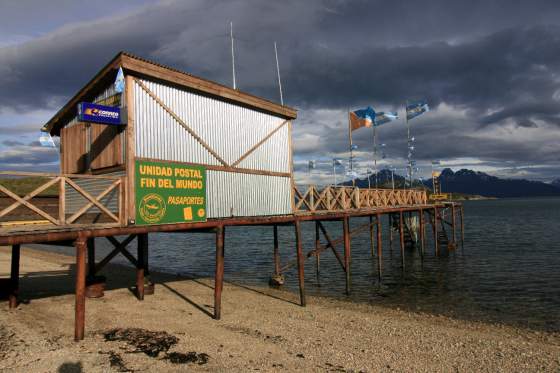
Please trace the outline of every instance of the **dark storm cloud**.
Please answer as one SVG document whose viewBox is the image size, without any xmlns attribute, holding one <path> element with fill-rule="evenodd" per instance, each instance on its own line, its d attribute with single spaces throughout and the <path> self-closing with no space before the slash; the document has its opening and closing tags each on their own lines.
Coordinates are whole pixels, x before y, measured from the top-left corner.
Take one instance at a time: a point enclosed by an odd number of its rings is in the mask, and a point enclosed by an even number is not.
<svg viewBox="0 0 560 373">
<path fill-rule="evenodd" d="M 56 110 L 121 49 L 229 85 L 231 80 L 229 20 L 234 22 L 237 80 L 240 89 L 278 101 L 275 65 L 272 43 L 278 40 L 280 63 L 286 103 L 302 110 L 294 133 L 298 156 L 332 156 L 346 152 L 345 110 L 367 104 L 386 110 L 401 107 L 405 99 L 427 98 L 436 111 L 414 122 L 418 160 L 478 157 L 486 162 L 557 162 L 559 157 L 551 142 L 555 137 L 542 134 L 558 129 L 560 47 L 559 6 L 556 1 L 456 1 L 434 0 L 419 3 L 411 1 L 305 1 L 267 2 L 247 0 L 191 2 L 167 1 L 140 8 L 123 15 L 74 23 L 27 42 L 0 48 L 0 111 Z M 402 159 L 406 150 L 401 122 L 383 127 L 380 134 L 388 145 L 388 156 Z M 370 134 L 357 138 L 361 151 L 371 148 Z M 517 138 L 516 129 L 523 132 L 528 139 Z"/>
</svg>

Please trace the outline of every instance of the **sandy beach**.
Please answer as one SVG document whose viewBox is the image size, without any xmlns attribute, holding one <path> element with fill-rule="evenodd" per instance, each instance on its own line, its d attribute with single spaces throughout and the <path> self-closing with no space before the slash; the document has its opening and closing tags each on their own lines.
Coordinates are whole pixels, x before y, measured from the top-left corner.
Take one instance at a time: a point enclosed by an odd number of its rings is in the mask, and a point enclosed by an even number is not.
<svg viewBox="0 0 560 373">
<path fill-rule="evenodd" d="M 90 372 L 133 371 L 137 372 L 214 371 L 221 372 L 288 371 L 387 372 L 393 371 L 460 372 L 486 371 L 495 372 L 560 371 L 560 335 L 505 326 L 466 321 L 317 297 L 309 297 L 307 308 L 298 307 L 296 294 L 267 288 L 249 288 L 225 281 L 221 321 L 210 318 L 213 300 L 213 279 L 188 279 L 157 273 L 151 275 L 156 284 L 156 292 L 141 302 L 134 297 L 128 287 L 134 283 L 134 270 L 113 264 L 105 268 L 108 289 L 103 298 L 86 300 L 86 339 L 78 343 L 73 342 L 74 275 L 73 257 L 23 248 L 21 260 L 21 303 L 16 310 L 9 311 L 7 301 L 0 301 L 0 372 Z M 9 276 L 9 248 L 0 248 L 0 278 Z M 154 339 L 159 350 L 146 350 Z"/>
</svg>

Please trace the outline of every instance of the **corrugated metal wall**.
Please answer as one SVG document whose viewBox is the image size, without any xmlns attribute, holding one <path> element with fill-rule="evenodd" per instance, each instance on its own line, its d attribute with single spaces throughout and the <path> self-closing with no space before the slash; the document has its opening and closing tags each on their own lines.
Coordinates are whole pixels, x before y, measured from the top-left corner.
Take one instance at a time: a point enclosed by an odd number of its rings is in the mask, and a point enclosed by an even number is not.
<svg viewBox="0 0 560 373">
<path fill-rule="evenodd" d="M 111 185 L 116 180 L 89 178 L 73 178 L 72 181 L 73 181 L 91 195 L 95 197 Z M 89 201 L 73 188 L 69 185 L 67 183 L 65 188 L 66 202 L 66 210 L 67 214 L 73 214 L 89 202 Z M 108 195 L 101 199 L 101 203 L 113 213 L 118 213 L 118 186 L 108 194 Z M 119 171 L 105 174 L 102 176 L 125 176 L 125 171 Z M 97 207 L 93 206 L 87 213 L 97 213 L 101 211 Z"/>
<path fill-rule="evenodd" d="M 285 121 L 285 119 L 187 91 L 142 79 L 142 83 L 203 139 L 215 152 L 229 164 L 235 162 L 245 153 Z M 286 177 L 277 177 L 213 171 L 208 171 L 207 186 L 207 216 L 211 218 L 231 216 L 232 212 L 236 216 L 277 215 L 291 213 L 290 179 Z M 201 145 L 167 112 L 136 83 L 134 88 L 135 106 L 135 123 L 136 157 L 214 165 L 221 164 Z M 239 163 L 238 167 L 266 171 L 290 173 L 289 132 L 287 123 L 255 151 Z"/>
</svg>

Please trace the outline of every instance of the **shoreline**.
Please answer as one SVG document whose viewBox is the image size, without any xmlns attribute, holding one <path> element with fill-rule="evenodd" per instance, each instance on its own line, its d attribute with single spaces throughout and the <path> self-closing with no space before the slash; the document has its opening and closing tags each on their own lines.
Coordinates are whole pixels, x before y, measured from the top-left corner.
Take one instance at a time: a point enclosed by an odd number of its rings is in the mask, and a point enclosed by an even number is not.
<svg viewBox="0 0 560 373">
<path fill-rule="evenodd" d="M 86 339 L 79 343 L 73 342 L 73 256 L 22 247 L 21 298 L 25 301 L 14 311 L 7 311 L 7 301 L 0 301 L 0 371 L 56 371 L 64 367 L 80 367 L 85 371 L 180 371 L 186 369 L 197 371 L 357 371 L 521 371 L 534 370 L 555 372 L 560 369 L 560 334 L 513 326 L 461 319 L 319 296 L 308 296 L 308 306 L 304 308 L 297 306 L 297 295 L 281 290 L 245 286 L 228 282 L 224 283 L 222 320 L 217 321 L 208 316 L 212 311 L 213 279 L 180 277 L 154 272 L 152 277 L 156 283 L 156 293 L 139 303 L 127 288 L 134 283 L 134 269 L 112 263 L 101 273 L 107 276 L 107 290 L 104 298 L 86 300 Z M 168 351 L 195 357 L 186 363 L 176 363 L 160 354 L 155 358 L 142 353 L 132 353 L 130 345 L 122 341 L 105 341 L 103 333 L 112 328 L 139 328 L 151 331 L 165 331 L 179 340 Z M 0 247 L 0 277 L 6 277 L 9 270 L 9 250 Z"/>
</svg>

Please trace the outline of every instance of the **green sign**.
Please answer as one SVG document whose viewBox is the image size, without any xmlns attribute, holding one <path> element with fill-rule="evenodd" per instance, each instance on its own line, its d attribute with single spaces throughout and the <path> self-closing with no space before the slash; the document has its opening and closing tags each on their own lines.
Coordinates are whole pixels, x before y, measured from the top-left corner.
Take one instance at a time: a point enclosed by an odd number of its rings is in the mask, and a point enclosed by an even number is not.
<svg viewBox="0 0 560 373">
<path fill-rule="evenodd" d="M 162 224 L 206 221 L 206 171 L 204 167 L 161 162 L 143 161 L 136 160 L 135 169 L 136 205 L 136 225 Z"/>
</svg>

